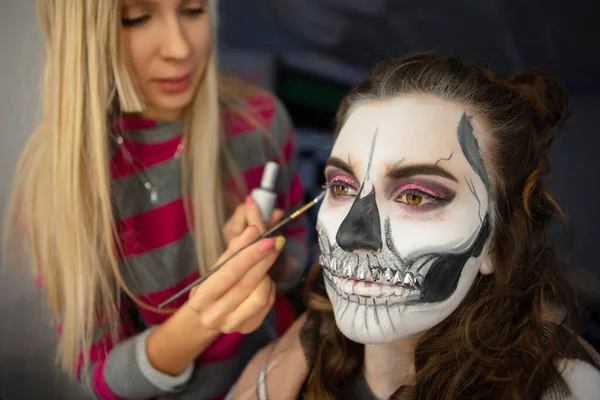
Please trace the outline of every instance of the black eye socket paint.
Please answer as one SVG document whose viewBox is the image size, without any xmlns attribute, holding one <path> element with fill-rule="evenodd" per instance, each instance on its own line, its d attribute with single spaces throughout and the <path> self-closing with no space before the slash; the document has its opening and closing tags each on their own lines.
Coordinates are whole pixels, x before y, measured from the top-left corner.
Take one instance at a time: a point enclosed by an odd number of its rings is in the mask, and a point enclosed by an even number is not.
<svg viewBox="0 0 600 400">
<path fill-rule="evenodd" d="M 380 216 L 376 201 L 376 196 L 375 187 L 371 192 L 362 198 L 360 192 L 353 203 L 348 214 L 341 224 L 336 236 L 336 240 L 339 246 L 348 253 L 357 250 L 381 251 L 382 247 L 382 239 L 380 225 Z"/>
<path fill-rule="evenodd" d="M 370 154 L 364 179 L 359 192 L 354 201 L 348 214 L 340 226 L 336 235 L 336 240 L 339 246 L 346 251 L 350 252 L 361 249 L 363 250 L 378 251 L 382 249 L 382 240 L 380 220 L 380 216 L 376 201 L 376 193 L 374 185 L 370 192 L 363 196 L 365 189 L 365 184 L 370 181 L 370 176 L 373 156 L 377 135 L 377 130 L 376 128 L 371 145 Z"/>
</svg>

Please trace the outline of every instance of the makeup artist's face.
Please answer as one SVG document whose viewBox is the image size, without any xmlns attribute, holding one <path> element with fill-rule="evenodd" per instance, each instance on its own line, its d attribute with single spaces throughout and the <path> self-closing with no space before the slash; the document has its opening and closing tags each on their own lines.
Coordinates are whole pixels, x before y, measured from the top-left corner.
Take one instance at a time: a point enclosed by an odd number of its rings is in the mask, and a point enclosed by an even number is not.
<svg viewBox="0 0 600 400">
<path fill-rule="evenodd" d="M 142 95 L 145 105 L 144 117 L 168 120 L 181 119 L 183 108 L 190 103 L 204 74 L 211 47 L 211 23 L 206 0 L 122 0 L 122 33 L 121 38 L 128 70 L 138 91 Z"/>
<path fill-rule="evenodd" d="M 318 214 L 318 224 L 321 260 L 328 295 L 333 305 L 336 321 L 342 332 L 353 341 L 376 344 L 391 342 L 429 329 L 450 315 L 464 298 L 479 271 L 487 273 L 492 270 L 484 252 L 489 231 L 488 212 L 489 194 L 489 180 L 481 159 L 471 120 L 458 105 L 423 95 L 409 95 L 391 101 L 369 102 L 359 105 L 351 112 L 336 141 L 325 172 L 329 190 Z"/>
</svg>

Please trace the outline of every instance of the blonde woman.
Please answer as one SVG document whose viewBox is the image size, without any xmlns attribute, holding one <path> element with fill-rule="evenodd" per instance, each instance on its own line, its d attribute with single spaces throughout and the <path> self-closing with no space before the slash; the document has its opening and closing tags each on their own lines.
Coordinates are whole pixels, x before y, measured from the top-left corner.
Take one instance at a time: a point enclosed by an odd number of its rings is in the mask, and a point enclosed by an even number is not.
<svg viewBox="0 0 600 400">
<path fill-rule="evenodd" d="M 300 279 L 304 255 L 304 223 L 289 227 L 280 238 L 263 240 L 239 254 L 233 261 L 166 311 L 156 306 L 228 255 L 255 239 L 284 213 L 277 208 L 268 224 L 262 222 L 257 206 L 246 194 L 259 183 L 264 165 L 269 159 L 281 162 L 283 172 L 278 183 L 279 208 L 295 207 L 303 197 L 302 184 L 294 171 L 292 129 L 285 110 L 274 97 L 257 89 L 218 78 L 215 57 L 216 0 L 121 0 L 39 0 L 39 9 L 46 47 L 42 122 L 27 144 L 18 166 L 8 220 L 9 251 L 21 250 L 43 288 L 59 328 L 62 368 L 76 376 L 99 399 L 191 398 L 212 399 L 222 398 L 252 355 L 273 336 L 281 334 L 293 319 L 268 272 L 275 264 L 279 285 L 291 287 Z"/>
</svg>

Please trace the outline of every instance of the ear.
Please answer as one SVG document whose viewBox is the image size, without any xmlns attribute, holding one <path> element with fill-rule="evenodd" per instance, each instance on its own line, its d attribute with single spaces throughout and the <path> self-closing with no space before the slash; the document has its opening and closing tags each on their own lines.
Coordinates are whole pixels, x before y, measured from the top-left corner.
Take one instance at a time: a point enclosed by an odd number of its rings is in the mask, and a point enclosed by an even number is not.
<svg viewBox="0 0 600 400">
<path fill-rule="evenodd" d="M 491 261 L 488 257 L 485 257 L 479 268 L 479 272 L 484 275 L 488 275 L 493 273 L 495 271 L 495 267 L 493 265 Z"/>
</svg>

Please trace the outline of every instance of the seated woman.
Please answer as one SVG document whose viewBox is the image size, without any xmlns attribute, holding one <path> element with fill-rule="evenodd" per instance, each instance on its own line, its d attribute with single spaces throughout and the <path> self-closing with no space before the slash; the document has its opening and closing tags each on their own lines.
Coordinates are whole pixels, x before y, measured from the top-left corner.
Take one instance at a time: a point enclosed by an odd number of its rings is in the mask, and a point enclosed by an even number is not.
<svg viewBox="0 0 600 400">
<path fill-rule="evenodd" d="M 536 70 L 526 70 L 504 81 L 489 71 L 434 53 L 423 53 L 384 63 L 345 99 L 338 114 L 335 144 L 325 170 L 328 192 L 318 214 L 318 227 L 321 255 L 307 283 L 308 310 L 282 338 L 256 355 L 230 394 L 231 399 L 477 399 L 598 399 L 600 395 L 599 356 L 567 326 L 576 301 L 557 273 L 558 263 L 548 238 L 548 224 L 559 209 L 542 182 L 557 128 L 568 117 L 569 103 L 565 88 Z"/>
</svg>

